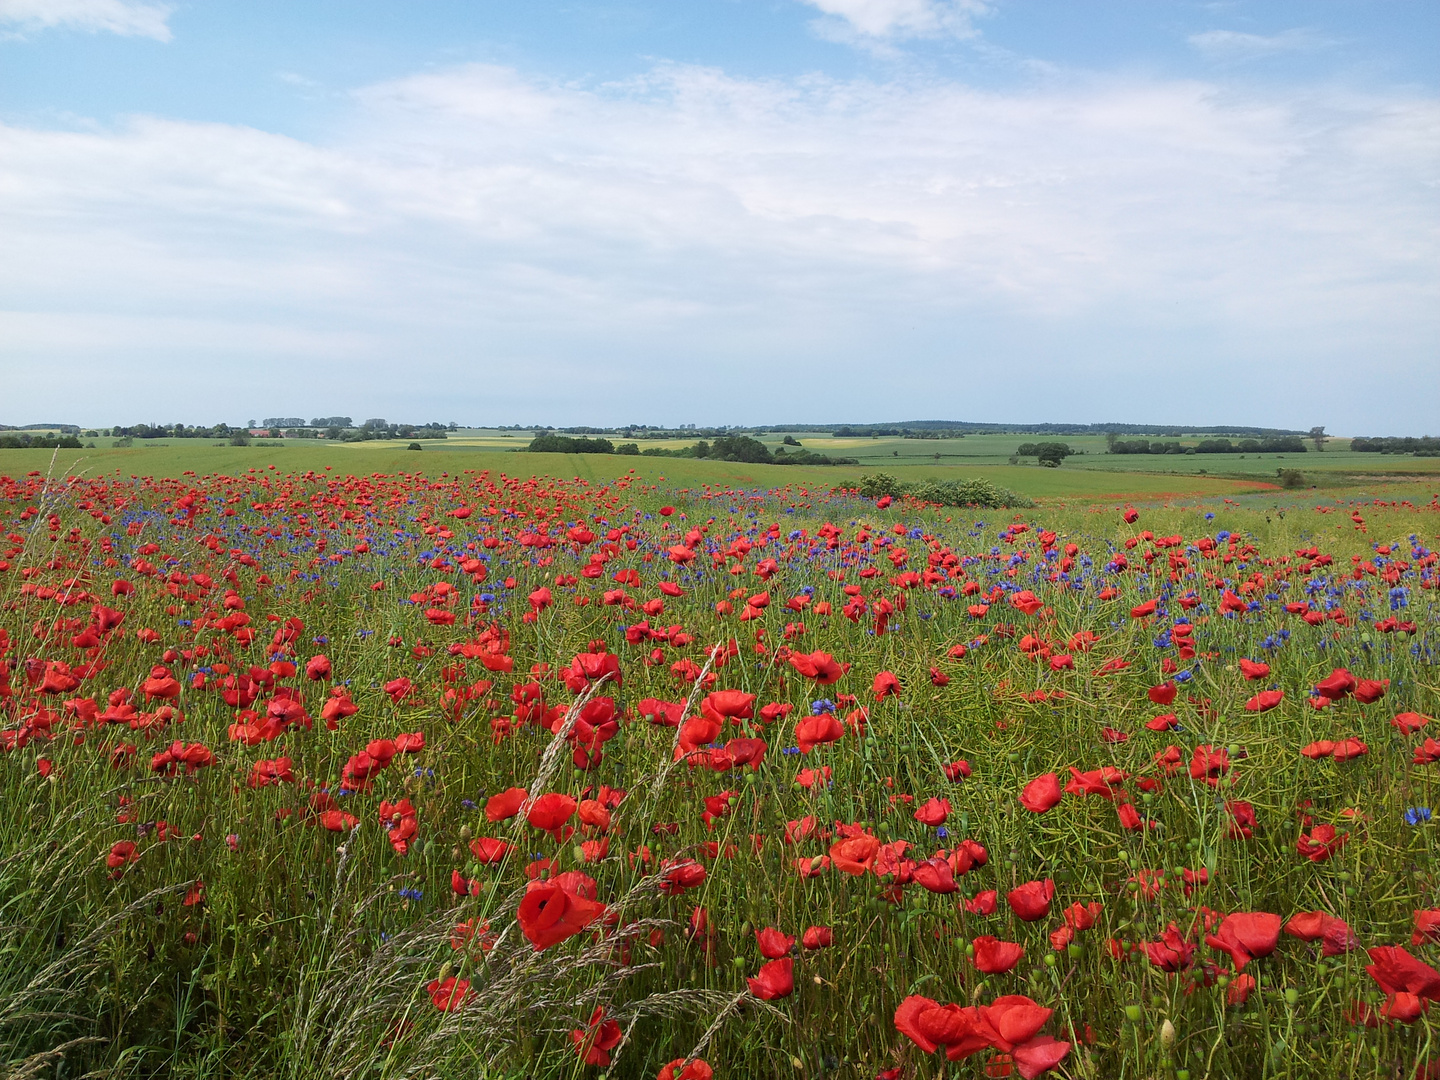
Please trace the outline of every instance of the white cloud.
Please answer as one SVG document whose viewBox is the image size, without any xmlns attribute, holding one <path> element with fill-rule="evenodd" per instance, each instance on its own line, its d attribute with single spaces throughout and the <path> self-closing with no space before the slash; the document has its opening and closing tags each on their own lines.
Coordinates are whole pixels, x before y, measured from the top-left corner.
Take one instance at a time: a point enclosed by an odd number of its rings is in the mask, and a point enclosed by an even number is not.
<svg viewBox="0 0 1440 1080">
<path fill-rule="evenodd" d="M 1309 51 L 1330 46 L 1332 42 L 1307 29 L 1295 28 L 1271 36 L 1224 30 L 1213 30 L 1191 35 L 1188 39 L 1189 43 L 1208 58 L 1219 60 L 1245 60 L 1289 52 Z"/>
<path fill-rule="evenodd" d="M 1195 80 L 1057 80 L 1029 91 L 986 93 L 958 83 L 739 79 L 711 69 L 664 65 L 624 84 L 574 85 L 532 81 L 505 67 L 471 66 L 391 81 L 359 91 L 344 125 L 313 143 L 237 126 L 138 118 L 111 132 L 0 127 L 0 297 L 0 378 L 16 402 L 55 392 L 50 370 L 82 372 L 66 384 L 69 400 L 105 411 L 149 399 L 151 383 L 256 410 L 282 387 L 322 413 L 337 394 L 371 393 L 340 410 L 448 399 L 467 417 L 585 420 L 673 417 L 681 404 L 713 423 L 756 416 L 756 386 L 771 388 L 776 416 L 951 415 L 1196 421 L 1197 395 L 1157 401 L 1154 379 L 1203 381 L 1221 421 L 1278 423 L 1341 423 L 1370 409 L 1426 414 L 1425 394 L 1340 395 L 1313 421 L 1298 387 L 1319 387 L 1368 362 L 1398 389 L 1433 367 L 1440 327 L 1440 217 L 1434 201 L 1440 102 L 1403 93 L 1231 91 Z M 888 360 L 903 398 L 882 407 L 865 391 Z"/>
<path fill-rule="evenodd" d="M 148 37 L 168 43 L 172 36 L 167 21 L 172 9 L 169 5 L 126 0 L 0 0 L 0 25 L 18 26 L 22 31 L 67 27 L 93 32 L 106 32 L 126 36 Z"/>
<path fill-rule="evenodd" d="M 891 39 L 950 36 L 965 38 L 975 35 L 971 19 L 987 12 L 990 6 L 984 0 L 801 0 L 824 13 L 825 17 L 814 24 L 817 30 L 827 37 L 846 39 Z"/>
</svg>

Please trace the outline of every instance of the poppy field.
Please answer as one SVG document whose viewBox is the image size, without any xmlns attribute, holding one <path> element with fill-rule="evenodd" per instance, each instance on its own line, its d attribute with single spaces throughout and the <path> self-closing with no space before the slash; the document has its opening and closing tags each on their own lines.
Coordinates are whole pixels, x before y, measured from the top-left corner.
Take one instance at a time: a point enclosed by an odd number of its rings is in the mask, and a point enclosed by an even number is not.
<svg viewBox="0 0 1440 1080">
<path fill-rule="evenodd" d="M 349 474 L 268 466 L 230 475 L 0 476 L 0 1053 L 11 1076 L 519 1077 L 1071 1077 L 1440 1077 L 1440 882 L 1438 878 L 1440 501 L 1315 500 L 1279 515 L 1226 500 L 967 511 L 825 487 L 659 486 L 638 476 L 570 481 L 478 470 Z"/>
</svg>

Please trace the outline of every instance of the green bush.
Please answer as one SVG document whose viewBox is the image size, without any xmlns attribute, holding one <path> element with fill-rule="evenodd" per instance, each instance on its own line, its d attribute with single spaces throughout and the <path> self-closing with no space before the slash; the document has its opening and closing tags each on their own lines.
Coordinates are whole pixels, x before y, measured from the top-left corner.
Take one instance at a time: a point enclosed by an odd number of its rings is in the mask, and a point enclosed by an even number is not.
<svg viewBox="0 0 1440 1080">
<path fill-rule="evenodd" d="M 928 502 L 946 506 L 972 506 L 993 509 L 1034 507 L 1034 503 L 1024 496 L 1002 488 L 985 479 L 906 482 L 886 472 L 863 476 L 859 486 L 860 495 L 867 498 L 877 498 L 887 495 L 894 497 L 905 495 Z"/>
</svg>

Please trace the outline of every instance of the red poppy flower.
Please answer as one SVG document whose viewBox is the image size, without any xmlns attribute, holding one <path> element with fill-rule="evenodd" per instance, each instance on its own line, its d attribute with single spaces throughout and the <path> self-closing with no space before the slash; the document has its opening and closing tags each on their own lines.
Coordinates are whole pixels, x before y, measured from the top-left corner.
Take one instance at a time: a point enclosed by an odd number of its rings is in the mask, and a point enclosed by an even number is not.
<svg viewBox="0 0 1440 1080">
<path fill-rule="evenodd" d="M 1419 945 L 1427 943 L 1440 943 L 1440 908 L 1429 910 L 1417 910 L 1413 911 L 1414 929 L 1411 941 L 1411 945 Z"/>
<path fill-rule="evenodd" d="M 1359 947 L 1359 942 L 1348 924 L 1343 920 L 1320 911 L 1296 913 L 1284 926 L 1284 932 L 1308 942 L 1322 941 L 1322 954 L 1328 957 L 1342 954 Z"/>
<path fill-rule="evenodd" d="M 608 1066 L 611 1062 L 609 1051 L 618 1046 L 623 1037 L 623 1032 L 617 1021 L 606 1019 L 603 1007 L 596 1006 L 585 1030 L 572 1029 L 569 1035 L 577 1053 L 586 1065 Z"/>
<path fill-rule="evenodd" d="M 1044 813 L 1056 806 L 1061 800 L 1062 796 L 1058 776 L 1052 772 L 1041 775 L 1030 782 L 1024 787 L 1018 801 L 1028 810 L 1035 813 Z"/>
<path fill-rule="evenodd" d="M 1319 696 L 1332 700 L 1339 700 L 1353 692 L 1357 684 L 1357 680 L 1345 668 L 1335 668 L 1330 675 L 1315 685 L 1316 692 Z"/>
<path fill-rule="evenodd" d="M 1174 923 L 1171 923 L 1158 941 L 1142 943 L 1142 948 L 1149 962 L 1167 972 L 1175 973 L 1189 968 L 1193 962 L 1194 946 L 1186 941 L 1180 934 Z"/>
<path fill-rule="evenodd" d="M 1370 704 L 1383 698 L 1388 687 L 1389 679 L 1377 681 L 1371 680 L 1358 680 L 1353 691 L 1356 700 L 1363 704 Z"/>
<path fill-rule="evenodd" d="M 872 688 L 876 702 L 880 702 L 889 696 L 900 696 L 901 690 L 898 678 L 890 671 L 881 671 L 874 678 Z"/>
<path fill-rule="evenodd" d="M 470 851 L 477 861 L 483 864 L 496 863 L 502 861 L 513 847 L 503 841 L 494 838 L 480 837 L 472 840 L 469 846 Z"/>
<path fill-rule="evenodd" d="M 1003 942 L 992 936 L 976 937 L 972 943 L 974 952 L 973 959 L 977 969 L 986 974 L 1002 974 L 1014 968 L 1024 956 L 1024 948 L 1017 943 Z"/>
<path fill-rule="evenodd" d="M 1302 834 L 1296 844 L 1297 852 L 1313 862 L 1318 863 L 1326 861 L 1348 841 L 1349 833 L 1338 833 L 1333 825 L 1323 824 L 1314 826 L 1308 835 Z"/>
<path fill-rule="evenodd" d="M 1248 974 L 1239 974 L 1231 983 L 1227 989 L 1226 998 L 1227 1004 L 1231 1006 L 1240 1006 L 1245 1004 L 1250 994 L 1256 988 L 1257 983 L 1254 977 Z"/>
<path fill-rule="evenodd" d="M 1217 786 L 1219 778 L 1230 770 L 1229 752 L 1224 748 L 1216 748 L 1208 744 L 1201 744 L 1195 748 L 1189 768 L 1189 774 L 1192 779 L 1203 780 L 1213 786 Z"/>
<path fill-rule="evenodd" d="M 1392 719 L 1391 724 L 1404 734 L 1413 734 L 1429 723 L 1429 717 L 1413 712 L 1401 712 Z"/>
<path fill-rule="evenodd" d="M 1227 914 L 1215 934 L 1207 934 L 1205 940 L 1211 947 L 1230 953 L 1237 970 L 1243 970 L 1250 960 L 1270 955 L 1277 946 L 1282 920 L 1278 915 L 1261 912 Z"/>
<path fill-rule="evenodd" d="M 822 685 L 829 685 L 839 680 L 850 668 L 850 664 L 837 662 L 831 655 L 822 651 L 817 651 L 810 654 L 792 652 L 789 657 L 789 663 L 802 675 L 813 680 Z"/>
<path fill-rule="evenodd" d="M 793 959 L 786 957 L 772 960 L 761 967 L 756 977 L 746 979 L 752 994 L 763 1000 L 772 1000 L 789 996 L 794 991 L 793 968 Z"/>
<path fill-rule="evenodd" d="M 1241 674 L 1248 680 L 1258 680 L 1268 677 L 1270 673 L 1270 666 L 1263 662 L 1254 662 L 1246 658 L 1240 658 L 1238 664 Z"/>
<path fill-rule="evenodd" d="M 703 1059 L 697 1059 L 687 1062 L 682 1058 L 673 1061 L 661 1067 L 656 1080 L 713 1080 L 713 1070 Z"/>
<path fill-rule="evenodd" d="M 517 912 L 517 919 L 524 934 L 538 952 L 557 944 L 582 931 L 605 912 L 605 906 L 588 897 L 567 890 L 566 885 L 572 885 L 570 873 L 550 880 L 531 882 Z"/>
<path fill-rule="evenodd" d="M 1269 690 L 1258 693 L 1246 701 L 1245 706 L 1246 711 L 1253 712 L 1264 712 L 1275 708 L 1283 701 L 1284 693 L 1280 690 Z"/>
<path fill-rule="evenodd" d="M 1371 963 L 1365 969 L 1386 994 L 1410 993 L 1429 1000 L 1440 1000 L 1440 972 L 1412 955 L 1401 946 L 1379 946 L 1366 951 Z"/>
<path fill-rule="evenodd" d="M 944 824 L 947 819 L 951 809 L 949 799 L 932 797 L 915 811 L 913 815 L 914 820 L 926 826 L 937 827 Z"/>
<path fill-rule="evenodd" d="M 930 892 L 943 895 L 955 892 L 958 888 L 953 879 L 953 871 L 949 861 L 938 857 L 916 864 L 911 874 L 914 881 Z"/>
<path fill-rule="evenodd" d="M 801 752 L 808 754 L 815 746 L 836 741 L 844 736 L 844 728 L 840 721 L 831 713 L 823 712 L 805 718 L 796 725 L 795 736 Z"/>
<path fill-rule="evenodd" d="M 576 799 L 561 793 L 548 793 L 537 798 L 526 813 L 526 820 L 532 826 L 556 835 L 557 831 L 575 814 L 578 805 Z"/>
<path fill-rule="evenodd" d="M 468 980 L 451 976 L 443 981 L 433 980 L 427 985 L 426 990 L 436 1008 L 443 1012 L 455 1011 L 461 1008 L 473 997 Z"/>
<path fill-rule="evenodd" d="M 828 927 L 811 926 L 804 931 L 801 940 L 802 946 L 807 950 L 816 950 L 833 945 L 833 931 Z"/>
<path fill-rule="evenodd" d="M 998 890 L 984 890 L 972 898 L 964 901 L 965 910 L 972 914 L 986 916 L 994 914 L 998 906 Z"/>
<path fill-rule="evenodd" d="M 723 690 L 707 694 L 701 703 L 701 713 L 710 720 L 720 723 L 727 719 L 733 720 L 750 719 L 754 716 L 753 708 L 757 699 L 755 695 L 736 690 Z"/>
<path fill-rule="evenodd" d="M 106 864 L 109 869 L 116 870 L 131 862 L 138 860 L 137 845 L 132 841 L 119 841 L 114 844 L 107 856 Z"/>
<path fill-rule="evenodd" d="M 758 947 L 762 956 L 769 960 L 778 959 L 787 955 L 793 946 L 796 939 L 773 927 L 768 927 L 755 932 Z"/>
<path fill-rule="evenodd" d="M 1007 893 L 1007 900 L 1012 910 L 1020 920 L 1030 922 L 1037 921 L 1044 918 L 1048 915 L 1054 894 L 1054 881 L 1048 878 L 1042 880 L 1026 882 Z"/>
<path fill-rule="evenodd" d="M 1241 800 L 1230 800 L 1225 803 L 1225 807 L 1230 819 L 1227 830 L 1227 836 L 1231 839 L 1250 839 L 1253 835 L 1253 831 L 1257 826 L 1257 819 L 1253 805 L 1247 801 Z"/>
<path fill-rule="evenodd" d="M 493 823 L 514 817 L 528 798 L 528 790 L 518 787 L 513 787 L 489 797 L 486 802 L 485 813 L 487 821 Z"/>
<path fill-rule="evenodd" d="M 676 896 L 703 883 L 707 875 L 705 868 L 693 860 L 688 860 L 667 865 L 659 887 L 660 891 L 666 895 Z"/>
<path fill-rule="evenodd" d="M 863 833 L 859 835 L 844 838 L 834 843 L 829 850 L 829 856 L 835 868 L 853 876 L 860 876 L 869 872 L 880 849 L 880 842 L 878 838 L 869 834 Z"/>
<path fill-rule="evenodd" d="M 1100 769 L 1083 773 L 1071 766 L 1072 778 L 1064 789 L 1066 793 L 1081 796 L 1094 794 L 1113 801 L 1117 795 L 1116 788 L 1128 778 L 1128 774 L 1111 766 L 1105 766 Z"/>
<path fill-rule="evenodd" d="M 1152 703 L 1163 706 L 1168 705 L 1175 699 L 1178 687 L 1172 680 L 1163 684 L 1151 687 L 1148 692 L 1149 699 Z"/>
</svg>

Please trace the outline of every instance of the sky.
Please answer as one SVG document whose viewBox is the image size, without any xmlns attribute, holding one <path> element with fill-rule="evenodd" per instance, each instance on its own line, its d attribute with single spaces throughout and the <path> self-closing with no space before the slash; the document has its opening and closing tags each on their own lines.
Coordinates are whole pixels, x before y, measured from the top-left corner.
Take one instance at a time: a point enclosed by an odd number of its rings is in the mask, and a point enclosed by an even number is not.
<svg viewBox="0 0 1440 1080">
<path fill-rule="evenodd" d="M 926 420 L 1262 425 L 1368 435 L 1440 434 L 1440 3 L 1066 0 L 390 0 L 0 0 L 0 423 L 236 423 L 268 416 L 382 417 L 403 422 L 738 425 Z"/>
</svg>

